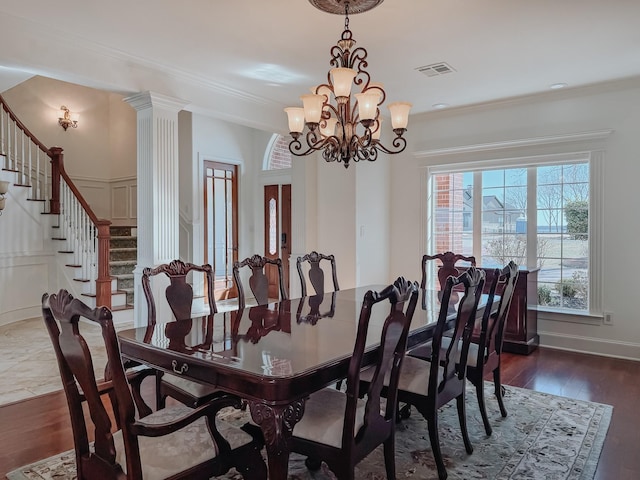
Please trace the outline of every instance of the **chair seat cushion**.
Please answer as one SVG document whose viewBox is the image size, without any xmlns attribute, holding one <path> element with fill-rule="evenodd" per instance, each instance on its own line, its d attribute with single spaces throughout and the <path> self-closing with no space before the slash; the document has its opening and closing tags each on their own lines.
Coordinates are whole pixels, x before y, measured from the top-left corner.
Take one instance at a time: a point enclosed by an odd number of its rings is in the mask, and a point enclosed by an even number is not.
<svg viewBox="0 0 640 480">
<path fill-rule="evenodd" d="M 216 388 L 209 385 L 204 385 L 184 378 L 177 375 L 169 374 L 167 373 L 162 376 L 162 381 L 178 389 L 195 398 L 202 398 L 213 394 L 218 391 Z"/>
<path fill-rule="evenodd" d="M 406 355 L 403 360 L 401 368 L 398 386 L 398 390 L 426 396 L 428 392 L 428 386 L 430 375 L 430 362 L 417 358 Z M 375 369 L 371 367 L 361 371 L 360 378 L 362 381 L 371 382 Z M 439 366 L 438 375 L 441 378 L 443 374 L 443 369 Z M 385 385 L 388 384 L 388 376 L 385 380 Z"/>
<path fill-rule="evenodd" d="M 293 436 L 338 448 L 341 448 L 347 398 L 346 394 L 332 388 L 326 388 L 311 395 L 306 403 L 303 418 L 294 426 Z M 357 433 L 364 421 L 365 400 L 358 400 L 354 432 Z"/>
<path fill-rule="evenodd" d="M 165 479 L 217 456 L 218 450 L 211 437 L 206 422 L 206 417 L 202 417 L 185 427 L 171 434 L 159 437 L 139 437 L 140 456 L 144 480 L 156 480 Z M 252 441 L 252 437 L 242 430 L 218 418 L 216 424 L 221 434 L 230 444 L 232 449 L 248 444 Z M 163 409 L 143 418 L 143 422 L 157 424 L 168 422 L 185 415 L 192 410 L 181 404 L 176 406 Z M 116 460 L 126 473 L 126 459 L 122 435 L 120 430 L 114 433 L 114 441 L 116 449 Z"/>
<path fill-rule="evenodd" d="M 419 345 L 407 353 L 408 356 L 415 357 L 424 360 L 428 360 L 431 356 L 431 342 Z M 469 345 L 469 349 L 467 359 L 467 367 L 475 368 L 477 365 L 477 360 L 479 345 L 476 343 L 471 342 Z M 442 337 L 441 350 L 446 350 L 449 346 L 451 342 L 451 337 Z"/>
</svg>

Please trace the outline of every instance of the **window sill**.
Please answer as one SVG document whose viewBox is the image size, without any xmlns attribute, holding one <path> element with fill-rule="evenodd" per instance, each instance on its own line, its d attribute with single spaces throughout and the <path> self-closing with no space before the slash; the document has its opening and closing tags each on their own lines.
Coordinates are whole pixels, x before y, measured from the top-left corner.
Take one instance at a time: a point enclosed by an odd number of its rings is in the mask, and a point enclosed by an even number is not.
<svg viewBox="0 0 640 480">
<path fill-rule="evenodd" d="M 595 314 L 578 310 L 563 310 L 561 311 L 538 306 L 533 308 L 538 311 L 538 319 L 542 320 L 557 321 L 590 325 L 602 325 L 603 321 L 603 317 L 602 314 Z"/>
</svg>

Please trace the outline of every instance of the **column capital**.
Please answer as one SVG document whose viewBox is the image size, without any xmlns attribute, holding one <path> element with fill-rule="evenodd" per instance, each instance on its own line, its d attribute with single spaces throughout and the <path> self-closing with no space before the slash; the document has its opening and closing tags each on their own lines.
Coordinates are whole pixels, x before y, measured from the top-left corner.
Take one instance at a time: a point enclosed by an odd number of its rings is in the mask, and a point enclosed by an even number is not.
<svg viewBox="0 0 640 480">
<path fill-rule="evenodd" d="M 138 111 L 144 110 L 155 107 L 166 109 L 166 110 L 178 112 L 191 102 L 158 93 L 156 92 L 146 91 L 128 97 L 123 99 L 123 101 L 128 103 Z"/>
</svg>

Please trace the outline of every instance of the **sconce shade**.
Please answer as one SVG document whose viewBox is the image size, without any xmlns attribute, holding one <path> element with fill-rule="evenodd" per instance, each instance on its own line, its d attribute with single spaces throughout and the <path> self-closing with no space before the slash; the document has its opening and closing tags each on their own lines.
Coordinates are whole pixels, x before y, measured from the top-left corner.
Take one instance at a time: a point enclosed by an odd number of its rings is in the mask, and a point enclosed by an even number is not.
<svg viewBox="0 0 640 480">
<path fill-rule="evenodd" d="M 0 195 L 3 195 L 7 193 L 8 192 L 9 182 L 10 181 L 0 181 Z"/>
<path fill-rule="evenodd" d="M 0 211 L 4 210 L 5 206 L 5 200 L 4 198 L 0 198 Z"/>
</svg>

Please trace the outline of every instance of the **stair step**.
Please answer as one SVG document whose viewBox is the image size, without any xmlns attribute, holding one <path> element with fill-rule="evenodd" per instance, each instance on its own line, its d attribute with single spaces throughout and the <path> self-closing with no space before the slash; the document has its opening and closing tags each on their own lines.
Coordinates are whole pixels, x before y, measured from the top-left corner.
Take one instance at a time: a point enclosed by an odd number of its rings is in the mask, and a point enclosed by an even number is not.
<svg viewBox="0 0 640 480">
<path fill-rule="evenodd" d="M 118 237 L 111 237 L 110 242 L 110 248 L 132 248 L 137 246 L 137 237 L 131 236 L 120 236 Z"/>
<path fill-rule="evenodd" d="M 137 227 L 125 226 L 111 226 L 110 229 L 110 234 L 112 237 L 117 236 L 131 236 L 132 234 L 132 229 L 136 228 Z"/>
<path fill-rule="evenodd" d="M 137 247 L 125 247 L 121 248 L 110 248 L 110 262 L 117 261 L 132 261 L 137 262 Z"/>
<path fill-rule="evenodd" d="M 128 274 L 133 272 L 137 263 L 137 259 L 132 260 L 109 261 L 111 275 Z"/>
<path fill-rule="evenodd" d="M 134 278 L 133 274 L 112 274 L 112 278 L 113 277 L 117 279 L 118 290 L 133 289 L 134 285 Z"/>
</svg>

